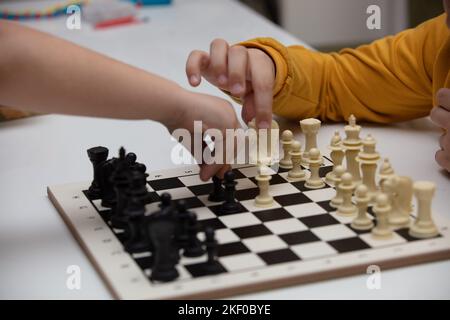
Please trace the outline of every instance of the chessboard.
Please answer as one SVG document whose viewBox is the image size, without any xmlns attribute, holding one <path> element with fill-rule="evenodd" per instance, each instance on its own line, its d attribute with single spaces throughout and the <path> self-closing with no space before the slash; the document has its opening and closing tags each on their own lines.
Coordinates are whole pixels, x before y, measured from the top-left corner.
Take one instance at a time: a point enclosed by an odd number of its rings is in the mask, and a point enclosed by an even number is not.
<svg viewBox="0 0 450 320">
<path fill-rule="evenodd" d="M 111 209 L 102 207 L 100 199 L 90 198 L 88 194 L 89 182 L 47 187 L 49 197 L 115 297 L 121 299 L 150 299 L 211 298 L 227 297 L 257 291 L 358 274 L 366 274 L 368 266 L 377 265 L 381 270 L 450 258 L 450 224 L 437 213 L 434 218 L 440 234 L 432 239 L 416 239 L 410 236 L 407 228 L 395 229 L 392 237 L 386 240 L 374 238 L 370 231 L 355 230 L 350 225 L 352 218 L 339 216 L 329 204 L 330 200 L 335 194 L 335 190 L 331 185 L 315 190 L 305 188 L 305 182 L 290 182 L 287 177 L 287 170 L 273 170 L 269 190 L 275 202 L 268 208 L 256 207 L 254 201 L 259 192 L 256 181 L 257 167 L 249 165 L 241 165 L 233 168 L 237 184 L 235 196 L 240 208 L 236 213 L 224 214 L 220 209 L 220 204 L 208 201 L 208 195 L 211 191 L 212 181 L 204 182 L 199 179 L 197 166 L 153 172 L 147 178 L 148 189 L 153 200 L 146 208 L 146 213 L 157 210 L 160 196 L 167 191 L 174 200 L 184 199 L 189 209 L 197 214 L 199 224 L 203 227 L 211 226 L 215 229 L 218 245 L 217 260 L 221 268 L 212 274 L 205 271 L 206 256 L 191 258 L 182 256 L 177 267 L 179 278 L 168 282 L 151 281 L 152 256 L 150 252 L 128 253 L 124 248 L 123 230 L 112 228 L 108 221 Z M 321 177 L 332 170 L 332 162 L 325 158 L 320 170 Z M 370 207 L 369 216 L 374 220 L 374 215 Z"/>
</svg>

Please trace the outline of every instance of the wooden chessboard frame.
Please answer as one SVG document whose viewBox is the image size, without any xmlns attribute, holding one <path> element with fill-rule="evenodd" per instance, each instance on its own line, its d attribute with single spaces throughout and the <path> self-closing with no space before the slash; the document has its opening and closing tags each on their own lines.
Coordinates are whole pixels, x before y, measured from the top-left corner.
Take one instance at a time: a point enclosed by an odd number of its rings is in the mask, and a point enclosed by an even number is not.
<svg viewBox="0 0 450 320">
<path fill-rule="evenodd" d="M 230 273 L 197 278 L 189 283 L 189 287 L 176 290 L 177 282 L 159 284 L 150 291 L 149 280 L 135 261 L 124 249 L 114 233 L 104 221 L 82 191 L 88 189 L 89 183 L 86 182 L 47 187 L 49 198 L 56 208 L 116 299 L 201 299 L 220 298 L 259 291 L 347 276 L 367 273 L 367 267 L 375 264 L 383 270 L 450 258 L 450 223 L 436 214 L 435 219 L 442 237 L 417 241 L 386 247 L 339 254 L 335 256 L 271 266 L 255 273 L 251 271 L 238 274 Z M 184 175 L 198 173 L 198 166 L 165 170 L 152 173 L 149 179 L 164 176 L 178 177 Z"/>
</svg>

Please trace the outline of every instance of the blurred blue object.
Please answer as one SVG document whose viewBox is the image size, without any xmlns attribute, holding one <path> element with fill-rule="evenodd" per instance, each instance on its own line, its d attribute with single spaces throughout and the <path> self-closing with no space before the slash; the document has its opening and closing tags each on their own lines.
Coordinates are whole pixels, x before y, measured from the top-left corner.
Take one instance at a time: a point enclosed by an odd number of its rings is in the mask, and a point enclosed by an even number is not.
<svg viewBox="0 0 450 320">
<path fill-rule="evenodd" d="M 145 6 L 146 5 L 156 5 L 171 4 L 172 0 L 128 0 L 130 1 L 137 4 Z"/>
</svg>

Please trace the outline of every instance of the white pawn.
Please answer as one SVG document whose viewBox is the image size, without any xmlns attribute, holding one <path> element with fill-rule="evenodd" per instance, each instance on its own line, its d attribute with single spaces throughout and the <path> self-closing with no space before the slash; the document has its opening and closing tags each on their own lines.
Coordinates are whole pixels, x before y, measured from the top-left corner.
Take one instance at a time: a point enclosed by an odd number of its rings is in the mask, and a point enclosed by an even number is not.
<svg viewBox="0 0 450 320">
<path fill-rule="evenodd" d="M 334 184 L 336 191 L 336 196 L 332 198 L 330 202 L 330 206 L 337 209 L 343 202 L 342 192 L 339 188 L 339 184 L 341 183 L 341 178 L 344 173 L 345 173 L 345 169 L 344 166 L 341 165 L 337 166 L 333 169 L 334 175 Z"/>
<path fill-rule="evenodd" d="M 352 198 L 353 192 L 356 188 L 356 184 L 353 180 L 353 176 L 347 172 L 342 175 L 340 183 L 338 187 L 342 195 L 343 199 L 342 204 L 338 207 L 337 214 L 343 216 L 351 216 L 357 214 L 357 208 L 352 202 Z"/>
<path fill-rule="evenodd" d="M 371 200 L 371 196 L 370 196 L 368 187 L 362 184 L 357 187 L 355 193 L 355 197 L 356 205 L 358 209 L 358 214 L 356 218 L 351 222 L 351 227 L 357 230 L 369 230 L 374 227 L 374 223 L 369 217 L 367 213 L 367 209 Z"/>
<path fill-rule="evenodd" d="M 377 238 L 383 238 L 383 239 L 391 237 L 393 233 L 389 225 L 388 219 L 388 215 L 391 209 L 388 196 L 385 194 L 381 193 L 376 196 L 376 202 L 373 210 L 376 216 L 377 224 L 372 230 L 372 235 Z"/>
<path fill-rule="evenodd" d="M 323 162 L 320 152 L 317 148 L 312 148 L 309 152 L 309 168 L 311 172 L 310 178 L 306 181 L 305 186 L 306 188 L 313 189 L 318 189 L 322 188 L 326 185 L 325 184 L 323 180 L 320 176 L 319 171 L 320 167 Z"/>
<path fill-rule="evenodd" d="M 419 238 L 429 238 L 434 237 L 438 235 L 438 231 L 433 221 L 431 207 L 432 199 L 434 195 L 436 187 L 434 183 L 425 181 L 422 181 L 414 183 L 414 193 L 417 200 L 418 206 L 418 210 L 417 217 L 414 223 L 410 228 L 409 233 L 412 237 Z"/>
<path fill-rule="evenodd" d="M 288 130 L 284 130 L 282 134 L 281 141 L 284 153 L 283 154 L 283 159 L 280 160 L 279 165 L 281 168 L 286 169 L 292 169 L 293 166 L 290 153 L 294 139 L 293 141 L 293 135 L 292 131 Z"/>
<path fill-rule="evenodd" d="M 301 165 L 302 160 L 301 145 L 299 141 L 294 141 L 291 146 L 290 157 L 291 155 L 291 160 L 293 165 L 292 169 L 288 172 L 288 180 L 293 181 L 303 181 L 306 179 L 306 175 Z"/>
<path fill-rule="evenodd" d="M 272 179 L 271 175 L 268 174 L 268 170 L 266 166 L 262 165 L 260 165 L 258 169 L 258 174 L 255 178 L 257 182 L 259 189 L 259 194 L 255 199 L 255 205 L 259 207 L 267 207 L 272 205 L 273 201 L 273 197 L 269 194 L 269 190 L 270 180 Z"/>
<path fill-rule="evenodd" d="M 343 159 L 345 154 L 342 145 L 342 140 L 340 136 L 339 131 L 335 131 L 335 132 L 331 140 L 329 148 L 331 150 L 330 155 L 331 159 L 333 163 L 333 170 L 326 175 L 326 182 L 333 186 L 334 183 L 334 168 L 337 166 L 342 165 Z"/>
</svg>

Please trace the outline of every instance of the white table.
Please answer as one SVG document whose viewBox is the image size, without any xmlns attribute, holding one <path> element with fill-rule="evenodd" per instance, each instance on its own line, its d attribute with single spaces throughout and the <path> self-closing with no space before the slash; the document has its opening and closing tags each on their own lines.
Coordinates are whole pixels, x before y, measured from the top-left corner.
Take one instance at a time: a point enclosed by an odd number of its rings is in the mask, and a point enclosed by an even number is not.
<svg viewBox="0 0 450 320">
<path fill-rule="evenodd" d="M 97 145 L 104 145 L 115 151 L 122 145 L 137 153 L 140 160 L 147 164 L 150 170 L 173 167 L 169 155 L 173 145 L 168 134 L 161 125 L 147 121 L 135 122 L 60 116 L 41 116 L 0 124 L 0 298 L 110 299 L 111 295 L 46 196 L 46 186 L 91 179 L 91 166 L 86 155 L 86 148 Z M 271 36 L 288 45 L 301 42 L 238 3 L 228 0 L 177 0 L 173 6 L 143 9 L 142 14 L 151 18 L 149 23 L 94 31 L 85 26 L 79 31 L 66 30 L 64 18 L 28 23 L 34 27 L 50 32 L 128 63 L 170 78 L 187 87 L 184 72 L 185 59 L 192 48 L 207 49 L 212 38 L 221 37 L 233 42 L 261 35 Z M 280 289 L 247 295 L 239 298 L 272 299 L 349 298 L 376 299 L 403 298 L 450 298 L 450 260 L 382 272 L 382 290 L 367 290 L 366 275 L 356 276 L 306 285 Z M 389 155 L 394 166 L 400 174 L 408 175 L 416 179 L 430 179 L 438 184 L 434 210 L 450 218 L 449 204 L 450 184 L 449 176 L 438 170 L 433 157 L 440 132 L 425 119 L 392 126 L 364 126 L 365 133 L 370 131 L 379 141 L 379 149 L 383 155 Z M 66 286 L 66 268 L 70 265 L 80 265 L 82 286 L 81 290 L 69 290 Z M 324 151 L 334 129 L 342 129 L 342 125 L 325 125 L 320 134 L 319 143 Z M 204 83 L 197 91 L 218 95 L 222 93 Z M 295 123 L 280 121 L 281 126 L 299 131 Z"/>
</svg>

